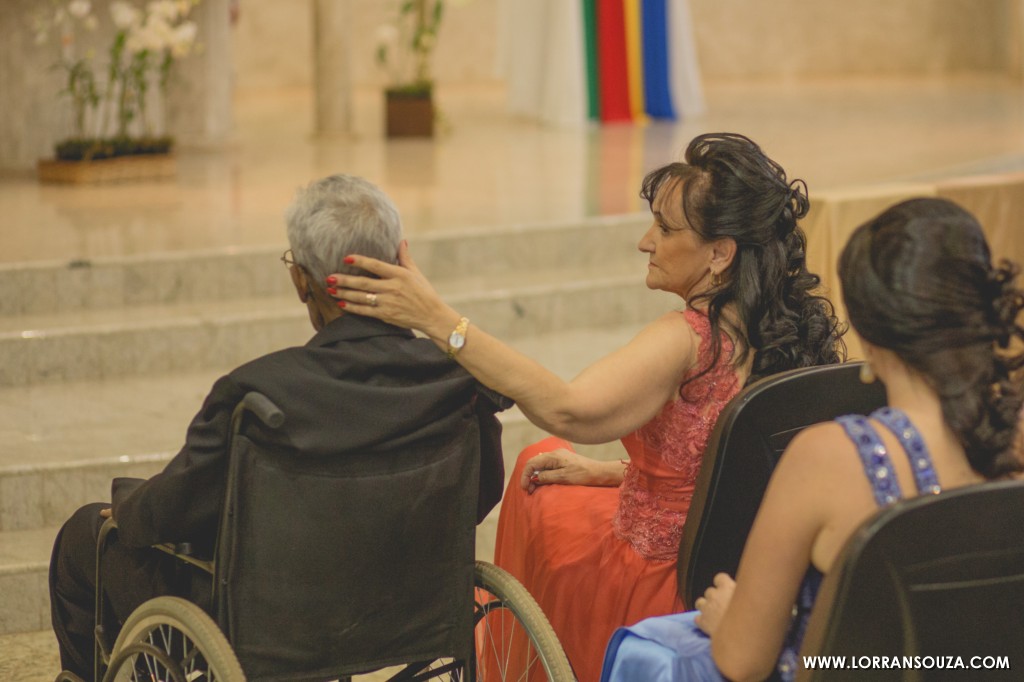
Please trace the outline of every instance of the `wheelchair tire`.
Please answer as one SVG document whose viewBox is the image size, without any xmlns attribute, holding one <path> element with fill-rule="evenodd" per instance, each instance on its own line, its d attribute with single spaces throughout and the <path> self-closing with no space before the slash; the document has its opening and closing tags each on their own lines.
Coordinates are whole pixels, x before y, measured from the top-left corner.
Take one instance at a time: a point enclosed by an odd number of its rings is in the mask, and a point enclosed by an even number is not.
<svg viewBox="0 0 1024 682">
<path fill-rule="evenodd" d="M 491 654 L 498 659 L 497 675 L 487 670 L 484 660 L 477 660 L 477 679 L 487 682 L 496 679 L 545 679 L 551 682 L 575 682 L 575 675 L 551 625 L 540 607 L 523 585 L 508 572 L 490 563 L 477 561 L 475 575 L 476 597 L 475 601 L 476 619 L 475 642 L 478 659 L 481 653 Z M 508 643 L 514 635 L 510 632 L 505 632 L 506 614 L 502 613 L 500 641 L 495 641 L 493 629 L 487 622 L 490 614 L 506 611 L 515 618 L 510 630 L 514 630 L 516 622 L 528 639 L 530 650 L 526 652 L 526 670 L 517 670 L 509 678 L 508 673 L 512 648 Z"/>
<path fill-rule="evenodd" d="M 214 621 L 198 606 L 183 599 L 165 596 L 152 599 L 144 603 L 129 616 L 116 640 L 112 651 L 110 665 L 104 678 L 105 682 L 137 681 L 157 679 L 179 682 L 245 682 L 245 676 L 232 648 Z"/>
</svg>

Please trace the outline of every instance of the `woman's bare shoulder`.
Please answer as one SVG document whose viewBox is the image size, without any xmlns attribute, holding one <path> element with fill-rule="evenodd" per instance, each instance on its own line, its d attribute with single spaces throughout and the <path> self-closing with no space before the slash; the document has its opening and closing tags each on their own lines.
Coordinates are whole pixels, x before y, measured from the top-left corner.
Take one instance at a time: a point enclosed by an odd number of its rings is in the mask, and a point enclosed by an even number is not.
<svg viewBox="0 0 1024 682">
<path fill-rule="evenodd" d="M 685 336 L 691 340 L 695 339 L 699 339 L 699 334 L 688 318 L 684 311 L 671 311 L 663 314 L 648 324 L 644 330 L 657 330 L 662 333 L 676 335 L 681 337 Z"/>
<path fill-rule="evenodd" d="M 811 425 L 796 435 L 787 447 L 780 462 L 780 469 L 797 470 L 800 474 L 829 478 L 841 478 L 847 476 L 860 467 L 859 460 L 855 455 L 856 447 L 847 435 L 842 425 L 834 421 L 830 421 Z"/>
<path fill-rule="evenodd" d="M 636 340 L 663 346 L 666 350 L 670 350 L 668 356 L 673 357 L 687 366 L 693 363 L 696 357 L 696 351 L 700 343 L 700 337 L 698 333 L 687 319 L 685 315 L 677 311 L 672 311 L 664 314 L 647 324 L 636 336 Z"/>
</svg>

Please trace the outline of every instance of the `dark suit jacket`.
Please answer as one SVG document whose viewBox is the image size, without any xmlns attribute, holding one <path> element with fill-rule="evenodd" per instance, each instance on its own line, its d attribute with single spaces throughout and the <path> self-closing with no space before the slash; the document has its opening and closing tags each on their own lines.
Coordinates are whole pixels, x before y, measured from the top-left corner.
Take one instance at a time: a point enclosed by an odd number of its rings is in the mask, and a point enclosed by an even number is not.
<svg viewBox="0 0 1024 682">
<path fill-rule="evenodd" d="M 113 513 L 119 524 L 119 542 L 136 548 L 164 542 L 191 542 L 199 553 L 210 555 L 213 549 L 224 498 L 232 410 L 249 390 L 263 393 L 286 414 L 286 424 L 275 436 L 278 445 L 314 457 L 330 457 L 388 451 L 420 432 L 445 430 L 447 424 L 465 423 L 466 409 L 474 411 L 480 428 L 480 484 L 478 523 L 502 497 L 504 473 L 500 440 L 501 427 L 493 413 L 511 406 L 511 401 L 486 389 L 428 340 L 416 338 L 411 332 L 371 319 L 348 314 L 328 324 L 304 346 L 280 350 L 247 363 L 217 381 L 188 429 L 185 445 L 162 472 L 141 483 L 138 479 L 115 479 L 113 486 Z"/>
</svg>

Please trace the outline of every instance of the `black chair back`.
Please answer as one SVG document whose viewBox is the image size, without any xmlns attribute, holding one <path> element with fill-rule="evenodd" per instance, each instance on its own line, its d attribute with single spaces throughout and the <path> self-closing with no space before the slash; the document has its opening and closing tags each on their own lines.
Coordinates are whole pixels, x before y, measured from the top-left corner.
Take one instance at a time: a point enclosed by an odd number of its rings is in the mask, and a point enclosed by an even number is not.
<svg viewBox="0 0 1024 682">
<path fill-rule="evenodd" d="M 288 419 L 262 396 L 250 393 L 236 412 L 236 433 L 233 439 L 228 488 L 217 553 L 215 598 L 220 624 L 236 652 L 249 680 L 332 679 L 396 664 L 449 657 L 467 661 L 472 647 L 475 521 L 479 472 L 479 428 L 471 408 L 399 440 L 394 451 L 345 452 L 341 443 L 336 457 L 310 457 L 279 445 L 287 440 Z"/>
<path fill-rule="evenodd" d="M 858 659 L 860 669 L 799 669 L 798 680 L 856 680 L 1019 679 L 1024 649 L 1024 481 L 981 484 L 914 498 L 886 508 L 864 523 L 845 545 L 823 583 L 811 615 L 801 656 L 845 656 L 848 663 Z M 865 670 L 872 656 L 901 657 L 897 668 Z M 1000 666 L 999 658 L 1008 658 L 1016 673 Z"/>
<path fill-rule="evenodd" d="M 771 475 L 780 456 L 793 437 L 805 427 L 851 413 L 866 414 L 885 404 L 885 391 L 880 383 L 864 384 L 859 380 L 860 361 L 792 370 L 759 380 L 742 389 L 723 410 L 710 437 L 683 532 L 678 558 L 677 575 L 679 594 L 688 609 L 710 584 L 718 571 L 735 575 L 744 545 Z"/>
</svg>

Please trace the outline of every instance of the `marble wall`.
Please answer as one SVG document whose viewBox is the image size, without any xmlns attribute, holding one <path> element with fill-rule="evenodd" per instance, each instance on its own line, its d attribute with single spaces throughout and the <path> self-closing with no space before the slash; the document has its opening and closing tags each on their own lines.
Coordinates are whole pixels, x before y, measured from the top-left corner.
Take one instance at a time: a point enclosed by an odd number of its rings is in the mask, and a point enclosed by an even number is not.
<svg viewBox="0 0 1024 682">
<path fill-rule="evenodd" d="M 314 1 L 241 0 L 239 18 L 233 29 L 233 57 L 236 86 L 241 89 L 307 87 L 313 85 Z M 470 84 L 493 83 L 498 80 L 496 68 L 497 6 L 503 0 L 464 0 L 460 2 L 447 2 L 433 65 L 436 78 L 440 84 Z M 393 0 L 346 0 L 353 21 L 349 29 L 352 79 L 355 86 L 380 85 L 386 83 L 387 75 L 375 64 L 376 30 L 391 18 L 398 3 Z"/>
<path fill-rule="evenodd" d="M 36 44 L 34 18 L 52 5 L 36 0 L 1 0 L 0 5 L 0 170 L 29 170 L 39 158 L 51 157 L 54 142 L 74 134 L 70 100 L 61 94 L 65 79 L 63 70 L 55 67 L 60 57 L 59 39 L 55 32 L 44 44 Z M 185 145 L 218 146 L 226 141 L 231 129 L 230 36 L 228 29 L 228 0 L 205 0 L 191 15 L 198 23 L 197 49 L 174 64 L 169 82 L 169 105 L 165 107 L 155 88 L 148 107 L 154 132 L 167 130 Z M 94 54 L 94 73 L 102 82 L 106 66 L 106 54 L 115 32 L 107 11 L 109 0 L 93 0 L 94 13 L 100 18 L 95 32 L 82 31 L 76 34 L 75 56 Z"/>
<path fill-rule="evenodd" d="M 693 16 L 701 71 L 705 79 L 776 78 L 780 79 L 850 75 L 939 75 L 963 72 L 1019 73 L 1022 0 L 718 0 L 688 0 Z M 312 77 L 312 2 L 269 0 L 244 0 L 234 34 L 234 62 L 237 86 L 244 88 L 311 86 Z M 496 45 L 501 39 L 500 4 L 516 0 L 472 0 L 468 2 L 450 2 L 436 54 L 436 74 L 441 83 L 475 83 L 496 81 Z M 351 54 L 355 86 L 380 84 L 385 78 L 373 61 L 375 31 L 396 4 L 389 0 L 350 0 L 354 19 Z"/>
<path fill-rule="evenodd" d="M 727 78 L 791 78 L 848 75 L 941 75 L 960 72 L 1018 72 L 1021 0 L 788 0 L 689 0 L 693 15 L 702 74 L 708 80 Z"/>
<path fill-rule="evenodd" d="M 7 0 L 0 3 L 0 168 L 32 164 L 36 159 L 49 153 L 53 140 L 51 132 L 70 122 L 62 121 L 62 103 L 56 100 L 62 85 L 61 75 L 50 67 L 55 61 L 55 54 L 52 48 L 36 45 L 29 18 L 38 5 L 37 0 Z"/>
</svg>

